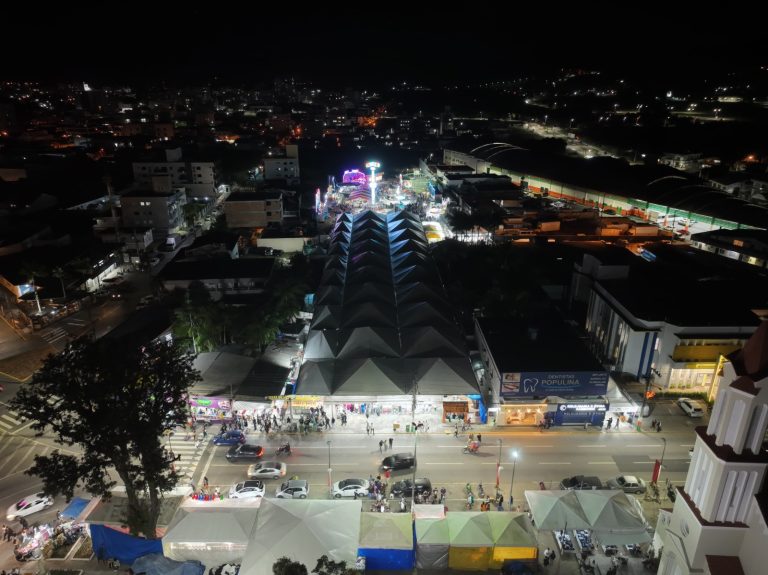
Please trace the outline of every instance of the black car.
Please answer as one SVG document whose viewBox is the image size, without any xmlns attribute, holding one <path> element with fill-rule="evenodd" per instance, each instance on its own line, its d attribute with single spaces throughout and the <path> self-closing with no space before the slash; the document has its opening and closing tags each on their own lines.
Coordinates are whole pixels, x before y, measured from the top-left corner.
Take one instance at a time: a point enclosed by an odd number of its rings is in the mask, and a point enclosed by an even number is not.
<svg viewBox="0 0 768 575">
<path fill-rule="evenodd" d="M 396 482 L 392 486 L 391 491 L 391 495 L 398 497 L 404 496 L 409 497 L 412 495 L 414 487 L 413 481 L 411 479 L 407 479 Z M 418 494 L 430 494 L 432 491 L 431 481 L 426 478 L 417 478 L 415 481 L 415 492 Z"/>
<path fill-rule="evenodd" d="M 381 470 L 395 470 L 412 468 L 416 463 L 414 455 L 410 453 L 398 453 L 384 458 L 381 465 Z"/>
<path fill-rule="evenodd" d="M 227 451 L 226 458 L 230 461 L 249 461 L 261 459 L 264 453 L 264 449 L 261 445 L 242 444 L 237 446 L 233 446 Z"/>
<path fill-rule="evenodd" d="M 572 477 L 564 478 L 560 483 L 560 490 L 598 490 L 603 488 L 602 482 L 598 477 L 592 476 L 577 475 Z"/>
</svg>

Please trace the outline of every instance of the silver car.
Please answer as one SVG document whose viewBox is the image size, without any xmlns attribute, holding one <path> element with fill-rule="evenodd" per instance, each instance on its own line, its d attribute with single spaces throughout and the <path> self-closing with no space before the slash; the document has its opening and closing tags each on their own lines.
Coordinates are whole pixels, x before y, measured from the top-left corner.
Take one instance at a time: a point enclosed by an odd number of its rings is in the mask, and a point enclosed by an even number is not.
<svg viewBox="0 0 768 575">
<path fill-rule="evenodd" d="M 262 462 L 250 465 L 247 471 L 247 475 L 249 479 L 278 479 L 285 476 L 287 471 L 287 467 L 285 463 L 277 461 L 262 461 Z"/>
<path fill-rule="evenodd" d="M 607 485 L 609 489 L 623 490 L 626 493 L 645 493 L 646 489 L 646 484 L 644 480 L 635 476 L 623 475 L 607 481 Z"/>
<path fill-rule="evenodd" d="M 337 482 L 333 484 L 332 493 L 334 498 L 353 497 L 356 495 L 359 497 L 365 497 L 368 495 L 369 481 L 365 479 L 350 478 Z"/>
</svg>

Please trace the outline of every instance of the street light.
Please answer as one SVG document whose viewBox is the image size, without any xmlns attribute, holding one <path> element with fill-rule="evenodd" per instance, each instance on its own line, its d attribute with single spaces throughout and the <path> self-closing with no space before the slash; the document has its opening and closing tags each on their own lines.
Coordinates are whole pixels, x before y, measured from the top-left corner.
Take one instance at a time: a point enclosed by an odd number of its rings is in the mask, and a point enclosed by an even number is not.
<svg viewBox="0 0 768 575">
<path fill-rule="evenodd" d="M 513 462 L 513 469 L 511 481 L 510 485 L 510 489 L 509 506 L 511 512 L 513 508 L 513 489 L 515 472 L 516 466 L 516 462 L 518 457 L 518 453 L 516 450 L 512 452 Z"/>
<path fill-rule="evenodd" d="M 332 497 L 332 479 L 331 456 L 331 440 L 327 440 L 328 452 L 328 475 L 329 493 Z"/>
<path fill-rule="evenodd" d="M 667 441 L 665 437 L 660 437 L 663 442 L 663 448 L 661 458 L 659 464 L 659 468 L 661 469 L 663 465 L 663 462 L 666 449 L 667 445 Z"/>
</svg>

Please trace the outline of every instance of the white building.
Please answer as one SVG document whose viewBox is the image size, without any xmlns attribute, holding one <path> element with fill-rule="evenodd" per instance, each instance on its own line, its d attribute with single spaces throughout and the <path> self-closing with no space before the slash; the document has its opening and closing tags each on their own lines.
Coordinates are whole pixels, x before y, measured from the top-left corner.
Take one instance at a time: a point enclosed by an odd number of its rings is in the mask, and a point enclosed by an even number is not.
<svg viewBox="0 0 768 575">
<path fill-rule="evenodd" d="M 696 428 L 697 436 L 689 472 L 684 488 L 679 489 L 672 514 L 662 511 L 656 533 L 663 546 L 658 574 L 663 575 L 687 575 L 693 573 L 705 575 L 761 575 L 767 572 L 764 556 L 768 541 L 768 507 L 764 485 L 768 455 L 764 445 L 768 419 L 768 321 L 764 321 L 742 349 L 729 356 L 729 362 L 725 363 L 717 397 L 708 426 Z"/>
<path fill-rule="evenodd" d="M 188 162 L 182 161 L 181 148 L 166 150 L 166 162 L 133 162 L 134 180 L 138 186 L 161 192 L 169 192 L 177 188 L 184 187 L 188 197 L 214 197 L 216 193 L 214 164 L 210 162 Z"/>
<path fill-rule="evenodd" d="M 264 158 L 264 178 L 267 180 L 285 180 L 287 185 L 294 185 L 300 183 L 300 174 L 298 152 L 298 145 L 287 145 L 285 148 L 285 156 L 272 156 Z"/>
<path fill-rule="evenodd" d="M 167 192 L 136 190 L 121 195 L 120 199 L 123 227 L 128 229 L 149 227 L 153 229 L 155 238 L 160 238 L 169 234 L 173 229 L 181 226 L 184 221 L 182 208 L 186 203 L 186 194 L 182 188 Z"/>
</svg>

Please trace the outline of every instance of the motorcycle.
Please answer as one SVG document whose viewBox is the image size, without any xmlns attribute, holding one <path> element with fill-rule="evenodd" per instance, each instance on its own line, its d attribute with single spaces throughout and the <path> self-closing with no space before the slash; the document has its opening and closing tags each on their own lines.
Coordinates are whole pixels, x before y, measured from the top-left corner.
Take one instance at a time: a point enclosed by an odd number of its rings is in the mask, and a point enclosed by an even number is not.
<svg viewBox="0 0 768 575">
<path fill-rule="evenodd" d="M 291 447 L 289 443 L 285 443 L 279 447 L 278 448 L 275 453 L 276 457 L 282 454 L 288 455 L 292 455 Z"/>
<path fill-rule="evenodd" d="M 479 443 L 477 442 L 473 442 L 463 448 L 463 453 L 468 454 L 474 454 L 478 453 L 479 449 Z"/>
</svg>

